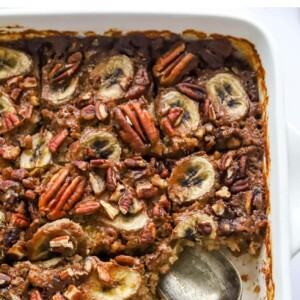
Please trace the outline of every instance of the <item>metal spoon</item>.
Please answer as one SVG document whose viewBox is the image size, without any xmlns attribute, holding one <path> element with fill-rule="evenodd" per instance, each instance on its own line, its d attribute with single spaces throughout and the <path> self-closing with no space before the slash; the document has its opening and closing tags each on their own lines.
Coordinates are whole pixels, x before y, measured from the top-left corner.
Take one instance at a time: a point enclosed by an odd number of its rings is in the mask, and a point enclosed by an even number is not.
<svg viewBox="0 0 300 300">
<path fill-rule="evenodd" d="M 170 271 L 161 278 L 158 289 L 160 296 L 164 297 L 168 300 L 240 300 L 242 296 L 242 283 L 238 272 L 230 261 L 219 251 L 208 252 L 202 251 L 197 247 L 193 248 L 186 248 L 180 256 L 180 258 L 172 267 Z"/>
</svg>

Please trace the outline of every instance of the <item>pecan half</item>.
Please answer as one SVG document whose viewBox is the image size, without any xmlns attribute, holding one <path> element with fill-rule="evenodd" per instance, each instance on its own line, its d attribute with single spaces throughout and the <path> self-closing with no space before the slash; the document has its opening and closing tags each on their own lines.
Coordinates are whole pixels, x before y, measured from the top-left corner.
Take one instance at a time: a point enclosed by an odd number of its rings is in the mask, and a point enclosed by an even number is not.
<svg viewBox="0 0 300 300">
<path fill-rule="evenodd" d="M 139 264 L 139 259 L 135 258 L 131 256 L 123 255 L 119 255 L 115 257 L 115 261 L 119 264 L 125 266 L 133 267 Z"/>
<path fill-rule="evenodd" d="M 77 52 L 73 54 L 68 58 L 68 63 L 64 65 L 63 65 L 59 63 L 55 65 L 52 69 L 49 74 L 49 78 L 52 84 L 58 83 L 65 79 L 70 78 L 77 70 L 82 60 L 82 54 L 81 52 Z"/>
<path fill-rule="evenodd" d="M 195 55 L 191 53 L 185 53 L 185 44 L 181 43 L 170 50 L 160 57 L 156 62 L 153 68 L 153 73 L 155 77 L 159 80 L 160 84 L 165 86 L 169 86 L 181 80 L 183 76 L 197 66 L 198 61 Z"/>
<path fill-rule="evenodd" d="M 55 153 L 62 144 L 66 139 L 68 135 L 68 131 L 67 130 L 63 130 L 63 131 L 59 133 L 55 136 L 48 142 L 47 146 L 52 153 Z"/>
<path fill-rule="evenodd" d="M 120 105 L 115 109 L 115 118 L 120 128 L 120 134 L 123 140 L 130 145 L 133 150 L 139 152 L 143 154 L 147 151 L 147 143 L 153 144 L 157 143 L 159 137 L 159 133 L 150 114 L 146 109 L 142 107 L 142 103 L 139 101 L 132 101 L 128 103 Z"/>
<path fill-rule="evenodd" d="M 69 173 L 69 169 L 63 168 L 58 171 L 51 179 L 47 185 L 45 191 L 41 196 L 39 202 L 39 208 L 41 212 L 46 212 L 48 213 L 47 217 L 52 220 L 56 219 L 61 218 L 66 215 L 69 210 L 80 200 L 85 190 L 86 180 L 81 176 L 77 176 L 73 178 L 68 177 Z"/>
<path fill-rule="evenodd" d="M 89 201 L 84 201 L 77 204 L 74 209 L 74 214 L 79 215 L 86 215 L 94 213 L 99 210 L 101 206 L 99 202 L 98 201 L 88 200 Z"/>
<path fill-rule="evenodd" d="M 112 192 L 115 191 L 116 187 L 117 187 L 117 183 L 116 172 L 113 167 L 109 167 L 107 170 L 106 177 L 106 183 L 108 190 Z"/>
<path fill-rule="evenodd" d="M 184 82 L 177 84 L 176 87 L 182 94 L 184 94 L 190 98 L 197 101 L 204 100 L 206 95 L 205 90 L 201 87 L 195 84 L 190 83 L 186 82 Z"/>
<path fill-rule="evenodd" d="M 234 182 L 230 188 L 230 190 L 232 193 L 236 193 L 247 190 L 250 186 L 249 183 L 248 178 L 244 178 L 246 179 L 242 179 L 235 181 L 237 182 Z"/>
</svg>

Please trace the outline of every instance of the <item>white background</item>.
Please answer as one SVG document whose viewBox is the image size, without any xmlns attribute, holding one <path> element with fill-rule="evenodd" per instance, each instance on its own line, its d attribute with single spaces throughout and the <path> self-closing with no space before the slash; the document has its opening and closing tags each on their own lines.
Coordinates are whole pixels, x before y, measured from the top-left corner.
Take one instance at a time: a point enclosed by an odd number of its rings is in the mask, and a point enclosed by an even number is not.
<svg viewBox="0 0 300 300">
<path fill-rule="evenodd" d="M 192 2 L 188 0 L 177 2 L 160 0 L 158 5 L 154 0 L 148 2 L 144 1 L 140 2 L 121 1 L 121 5 L 118 0 L 112 1 L 99 1 L 97 6 L 96 1 L 85 0 L 81 3 L 83 10 L 88 9 L 95 8 L 95 10 L 101 10 L 101 8 L 105 10 L 126 11 L 143 11 L 152 10 L 163 12 L 191 12 L 195 13 L 203 11 L 222 12 L 226 11 L 240 16 L 245 15 L 261 22 L 271 32 L 277 43 L 280 54 L 280 62 L 282 69 L 284 81 L 286 112 L 286 119 L 300 131 L 300 8 L 229 8 L 229 2 L 227 8 L 204 8 L 200 6 L 201 1 Z M 293 300 L 300 300 L 300 252 L 291 262 L 292 286 Z M 70 10 L 81 11 L 74 4 L 68 7 L 62 7 L 63 2 L 59 4 L 54 0 L 47 4 L 52 4 L 51 10 L 55 9 L 60 10 Z M 260 0 L 252 0 L 252 5 L 263 5 Z M 2 3 L 2 7 L 8 8 L 17 0 L 12 3 Z M 41 7 L 40 1 L 34 7 Z M 72 3 L 68 0 L 65 4 Z M 22 7 L 25 3 L 21 1 Z M 294 1 L 285 1 L 290 3 Z"/>
</svg>

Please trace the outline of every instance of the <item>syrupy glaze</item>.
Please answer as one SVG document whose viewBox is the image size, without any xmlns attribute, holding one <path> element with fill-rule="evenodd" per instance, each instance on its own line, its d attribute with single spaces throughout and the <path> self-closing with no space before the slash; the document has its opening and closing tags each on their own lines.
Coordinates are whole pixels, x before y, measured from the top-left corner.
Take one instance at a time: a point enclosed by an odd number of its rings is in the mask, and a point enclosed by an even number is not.
<svg viewBox="0 0 300 300">
<path fill-rule="evenodd" d="M 132 32 L 125 34 L 114 29 L 101 36 L 88 32 L 84 38 L 73 32 L 37 31 L 1 35 L 0 53 L 5 59 L 11 54 L 9 49 L 20 51 L 18 58 L 23 60 L 19 74 L 3 76 L 0 67 L 1 104 L 0 193 L 2 218 L 1 231 L 1 276 L 0 296 L 6 298 L 13 295 L 29 299 L 65 299 L 73 299 L 72 293 L 84 299 L 156 299 L 156 287 L 159 275 L 167 272 L 185 246 L 201 241 L 204 251 L 226 247 L 236 254 L 248 252 L 257 257 L 265 240 L 271 266 L 271 252 L 267 215 L 269 211 L 269 195 L 267 181 L 269 158 L 266 125 L 267 117 L 263 68 L 253 45 L 244 40 L 215 34 L 210 36 L 189 29 L 180 35 L 167 31 Z M 267 271 L 269 299 L 272 299 L 273 286 L 271 272 Z M 6 63 L 9 73 L 17 63 L 11 58 Z"/>
</svg>

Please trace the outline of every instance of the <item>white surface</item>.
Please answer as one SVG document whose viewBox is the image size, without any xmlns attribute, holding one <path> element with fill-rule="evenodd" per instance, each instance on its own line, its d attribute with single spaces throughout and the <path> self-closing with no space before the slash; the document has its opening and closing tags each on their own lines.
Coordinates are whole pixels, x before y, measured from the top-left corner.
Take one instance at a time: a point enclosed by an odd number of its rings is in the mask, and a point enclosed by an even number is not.
<svg viewBox="0 0 300 300">
<path fill-rule="evenodd" d="M 281 62 L 283 67 L 285 82 L 285 99 L 287 119 L 300 131 L 300 119 L 299 115 L 300 107 L 300 92 L 298 91 L 300 83 L 300 78 L 298 74 L 300 67 L 300 13 L 299 9 L 253 9 L 231 9 L 230 12 L 234 12 L 238 15 L 245 15 L 258 20 L 266 26 L 272 34 L 278 43 L 281 56 Z M 300 287 L 299 283 L 300 275 L 300 254 L 292 261 L 291 268 L 292 272 L 293 294 L 293 299 L 296 300 L 300 299 Z M 165 12 L 169 11 L 174 12 L 182 12 L 182 5 L 181 7 L 162 5 L 164 7 L 160 7 L 160 11 Z M 184 11 L 196 13 L 204 10 L 199 7 L 185 5 Z M 132 11 L 140 10 L 138 7 L 128 4 L 125 10 L 127 11 L 134 10 Z M 224 9 L 220 9 L 219 11 L 224 11 Z"/>
<path fill-rule="evenodd" d="M 250 9 L 244 13 L 251 15 L 263 23 L 270 31 L 278 43 L 284 72 L 284 82 L 285 96 L 286 114 L 287 120 L 297 128 L 300 133 L 300 95 L 299 91 L 300 85 L 300 78 L 299 74 L 300 66 L 300 8 L 294 9 Z M 291 260 L 292 290 L 292 299 L 296 300 L 300 299 L 300 253 Z M 300 156 L 300 147 L 298 150 Z M 300 215 L 297 219 L 300 220 Z"/>
</svg>

